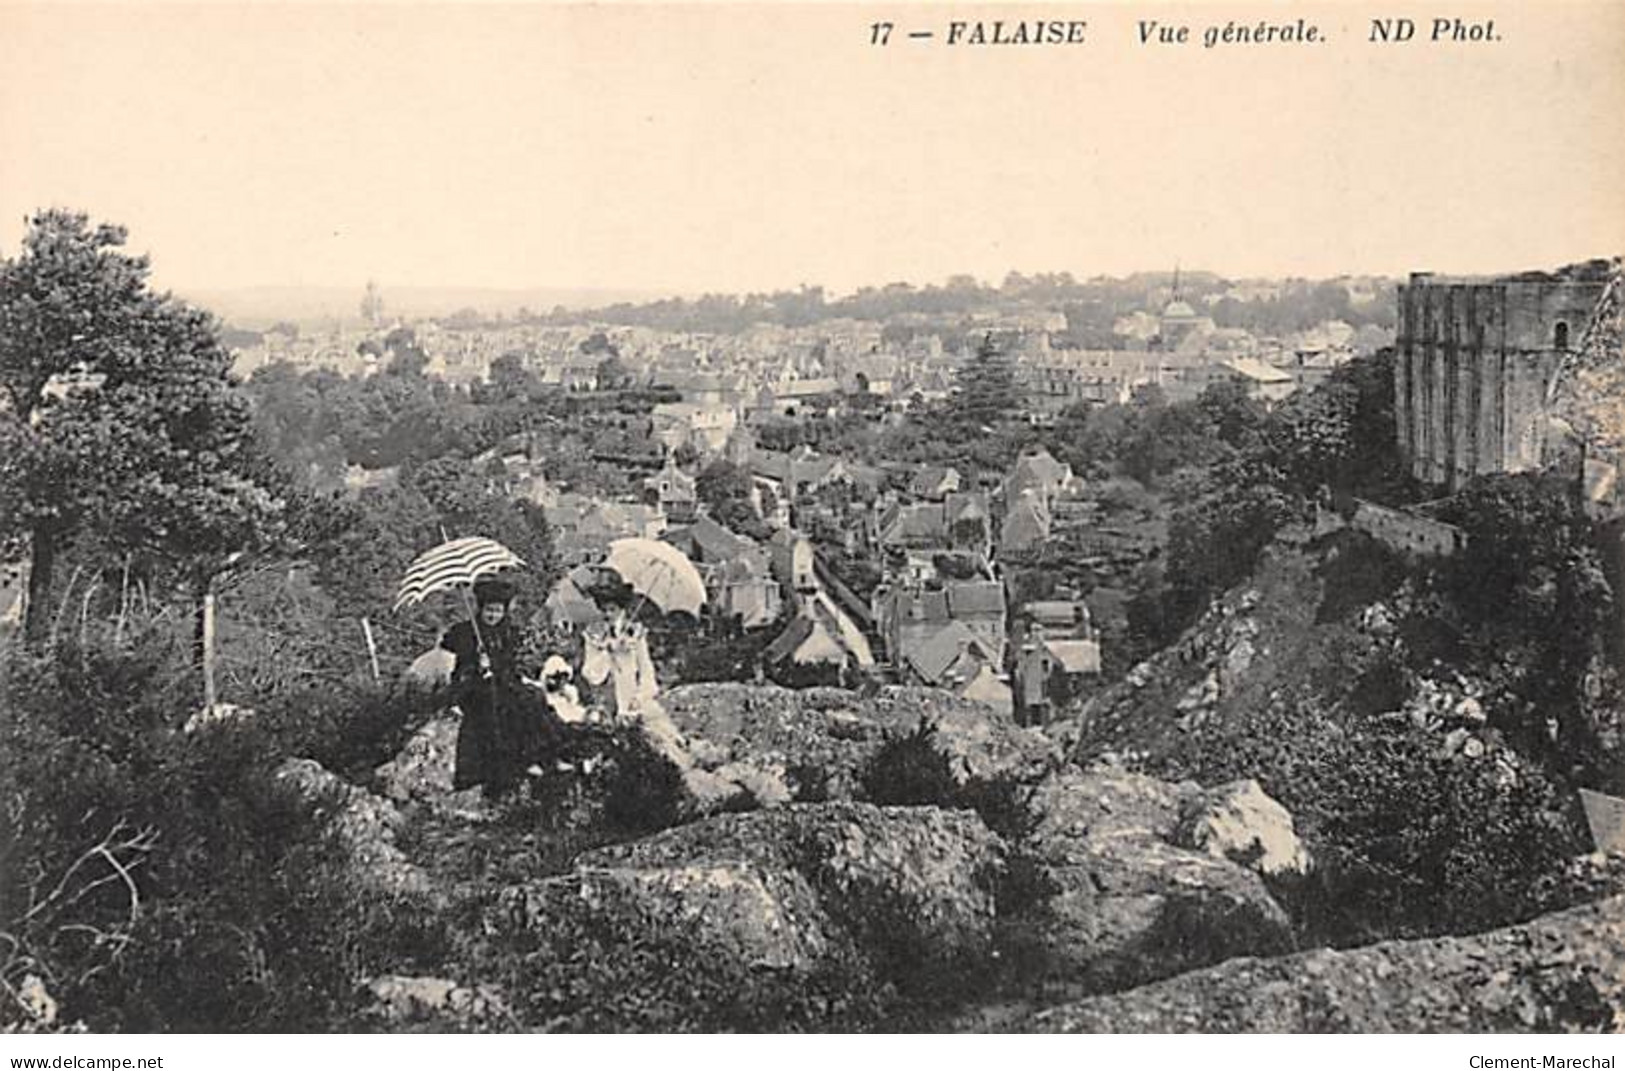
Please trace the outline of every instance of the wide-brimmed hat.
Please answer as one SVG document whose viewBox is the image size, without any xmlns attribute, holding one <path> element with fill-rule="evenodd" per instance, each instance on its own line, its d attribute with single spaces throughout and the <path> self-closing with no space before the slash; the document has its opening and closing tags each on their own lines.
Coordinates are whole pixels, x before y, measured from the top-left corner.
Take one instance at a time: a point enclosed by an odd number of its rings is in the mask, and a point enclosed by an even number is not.
<svg viewBox="0 0 1625 1071">
<path fill-rule="evenodd" d="M 548 657 L 543 664 L 541 674 L 544 680 L 556 676 L 562 675 L 568 677 L 573 677 L 573 670 L 567 660 L 556 654 Z"/>
<path fill-rule="evenodd" d="M 482 578 L 473 584 L 473 593 L 476 604 L 482 606 L 495 603 L 506 605 L 514 598 L 515 589 L 511 583 L 497 578 Z"/>
</svg>

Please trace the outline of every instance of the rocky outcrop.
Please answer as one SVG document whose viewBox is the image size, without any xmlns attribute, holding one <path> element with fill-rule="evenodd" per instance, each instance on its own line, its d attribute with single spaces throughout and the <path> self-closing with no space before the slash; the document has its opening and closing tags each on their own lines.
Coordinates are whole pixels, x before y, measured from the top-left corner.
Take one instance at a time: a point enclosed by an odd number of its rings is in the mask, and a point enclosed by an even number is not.
<svg viewBox="0 0 1625 1071">
<path fill-rule="evenodd" d="M 392 803 L 347 782 L 310 759 L 290 759 L 278 766 L 273 779 L 319 820 L 346 855 L 357 887 L 390 896 L 424 896 L 433 894 L 432 884 L 424 870 L 409 860 L 395 842 L 404 819 Z"/>
<path fill-rule="evenodd" d="M 680 863 L 663 866 L 580 866 L 570 874 L 504 890 L 488 918 L 500 932 L 543 932 L 568 917 L 573 927 L 634 941 L 652 933 L 681 934 L 683 941 L 750 971 L 761 969 L 809 973 L 829 949 L 830 923 L 806 880 L 793 871 L 767 869 L 745 861 Z"/>
<path fill-rule="evenodd" d="M 1625 1031 L 1625 896 L 1475 936 L 1387 942 L 1350 951 L 1321 950 L 1272 960 L 1241 959 L 1136 989 L 1049 1009 L 1018 1025 L 1018 1029 L 1069 1032 L 1397 1032 Z"/>
<path fill-rule="evenodd" d="M 579 856 L 569 873 L 500 889 L 482 908 L 482 928 L 509 958 L 517 953 L 527 965 L 514 982 L 528 1000 L 574 1030 L 618 1022 L 621 1028 L 749 1028 L 772 1024 L 775 1014 L 808 1015 L 807 1001 L 834 1008 L 876 999 L 878 994 L 959 985 L 981 976 L 992 950 L 997 888 L 1005 847 L 973 814 L 928 808 L 883 808 L 862 804 L 791 804 L 778 809 L 722 815 Z"/>
<path fill-rule="evenodd" d="M 514 1018 L 499 990 L 489 985 L 466 986 L 449 979 L 429 976 L 388 975 L 371 979 L 365 985 L 373 1000 L 365 1014 L 389 1029 L 397 1030 L 415 1027 L 438 1031 L 483 1031 L 514 1026 Z"/>
<path fill-rule="evenodd" d="M 867 798 L 862 779 L 886 741 L 904 738 L 930 725 L 929 744 L 942 761 L 955 787 L 970 788 L 1000 780 L 1035 782 L 1058 762 L 1058 748 L 1039 731 L 1017 727 L 1010 718 L 990 715 L 986 706 L 929 689 L 890 688 L 870 698 L 836 688 L 795 690 L 739 684 L 710 684 L 679 687 L 661 698 L 683 743 L 680 812 L 689 818 L 749 807 L 774 807 L 791 802 L 853 801 Z M 458 719 L 448 712 L 426 723 L 391 761 L 375 771 L 384 794 L 398 803 L 443 801 L 452 794 Z"/>
<path fill-rule="evenodd" d="M 884 808 L 860 804 L 792 805 L 778 810 L 720 816 L 630 843 L 599 849 L 582 856 L 578 865 L 652 867 L 743 861 L 769 872 L 798 874 L 812 885 L 830 918 L 880 954 L 882 973 L 922 969 L 932 963 L 947 964 L 984 954 L 992 937 L 995 895 L 1004 845 L 971 813 L 926 807 Z"/>
<path fill-rule="evenodd" d="M 402 673 L 401 680 L 405 686 L 427 690 L 450 684 L 456 658 L 450 651 L 437 647 L 418 655 Z"/>
<path fill-rule="evenodd" d="M 1295 832 L 1293 819 L 1287 809 L 1267 795 L 1256 780 L 1247 779 L 1207 790 L 1199 803 L 1187 807 L 1177 839 L 1179 843 L 1203 851 L 1213 857 L 1252 867 L 1265 877 L 1287 879 L 1304 877 L 1310 869 L 1310 857 Z"/>
<path fill-rule="evenodd" d="M 785 783 L 792 798 L 803 801 L 865 799 L 862 778 L 869 763 L 887 741 L 912 735 L 927 725 L 935 727 L 930 739 L 961 787 L 999 780 L 1036 781 L 1058 761 L 1058 747 L 1039 731 L 1018 727 L 1010 717 L 991 714 L 985 705 L 933 689 L 893 687 L 868 696 L 832 687 L 797 690 L 737 684 L 705 684 L 680 687 L 663 696 L 663 702 L 702 768 L 758 769 Z"/>
<path fill-rule="evenodd" d="M 1065 773 L 1042 784 L 1030 804 L 1040 822 L 1022 847 L 1053 894 L 1010 923 L 1011 935 L 1039 951 L 1043 971 L 1051 981 L 1092 991 L 1105 991 L 1161 978 L 1240 955 L 1288 952 L 1293 941 L 1289 918 L 1266 888 L 1258 867 L 1296 865 L 1303 859 L 1288 817 L 1259 792 L 1233 786 L 1209 793 L 1190 783 L 1172 784 L 1115 769 Z M 1269 824 L 1255 824 L 1235 806 L 1239 799 L 1270 818 Z"/>
<path fill-rule="evenodd" d="M 460 719 L 453 713 L 447 713 L 430 721 L 411 736 L 396 757 L 376 770 L 375 775 L 384 794 L 398 803 L 431 800 L 448 796 L 453 793 L 456 745 Z"/>
<path fill-rule="evenodd" d="M 460 716 L 454 709 L 426 723 L 407 742 L 392 760 L 376 768 L 375 776 L 382 792 L 395 803 L 422 803 L 469 813 L 480 811 L 481 791 L 477 788 L 456 792 L 454 776 Z M 772 805 L 789 800 L 789 792 L 783 781 L 783 771 L 768 765 L 726 764 L 711 771 L 690 763 L 676 768 L 673 790 L 681 797 L 676 804 L 682 816 L 695 817 L 742 805 L 746 799 L 757 805 Z M 630 726 L 617 728 L 628 745 L 638 730 Z M 613 787 L 602 778 L 588 783 L 603 792 L 613 791 Z"/>
</svg>

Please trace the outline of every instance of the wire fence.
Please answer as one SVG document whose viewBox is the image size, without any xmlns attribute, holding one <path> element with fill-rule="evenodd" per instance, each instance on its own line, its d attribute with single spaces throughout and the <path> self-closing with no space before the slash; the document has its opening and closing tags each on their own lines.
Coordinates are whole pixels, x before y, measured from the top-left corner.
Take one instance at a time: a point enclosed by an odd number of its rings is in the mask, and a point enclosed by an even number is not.
<svg viewBox="0 0 1625 1071">
<path fill-rule="evenodd" d="M 378 616 L 340 612 L 333 599 L 314 584 L 307 566 L 297 561 L 274 561 L 232 575 L 216 587 L 213 653 L 217 702 L 249 707 L 312 688 L 394 683 L 419 654 L 436 646 L 444 626 L 430 606 L 398 617 L 386 610 Z M 54 593 L 46 646 L 60 658 L 76 659 L 87 672 L 95 660 L 109 655 L 141 663 L 146 698 L 157 703 L 175 703 L 179 720 L 182 710 L 195 709 L 203 694 L 201 607 L 178 592 L 154 592 L 145 582 L 114 571 L 110 578 L 76 567 Z M 21 652 L 21 620 L 0 635 L 0 648 Z"/>
</svg>

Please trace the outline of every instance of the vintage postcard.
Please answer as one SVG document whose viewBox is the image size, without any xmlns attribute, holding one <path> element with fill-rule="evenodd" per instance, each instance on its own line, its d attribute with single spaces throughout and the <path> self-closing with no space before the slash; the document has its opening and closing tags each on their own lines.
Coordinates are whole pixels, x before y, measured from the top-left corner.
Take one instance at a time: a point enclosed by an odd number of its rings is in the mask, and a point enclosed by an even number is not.
<svg viewBox="0 0 1625 1071">
<path fill-rule="evenodd" d="M 1616 1033 L 1625 1022 L 1625 7 L 1611 0 L 1118 3 L 0 3 L 0 1050 L 87 1066 L 159 1067 L 178 1035 L 389 1033 Z M 1590 1037 L 1515 1049 L 1482 1038 L 1449 1051 L 1472 1068 L 1612 1067 L 1621 1049 Z M 61 1036 L 139 1034 L 150 1052 Z M 1305 1043 L 1263 1060 L 1334 1057 Z"/>
</svg>

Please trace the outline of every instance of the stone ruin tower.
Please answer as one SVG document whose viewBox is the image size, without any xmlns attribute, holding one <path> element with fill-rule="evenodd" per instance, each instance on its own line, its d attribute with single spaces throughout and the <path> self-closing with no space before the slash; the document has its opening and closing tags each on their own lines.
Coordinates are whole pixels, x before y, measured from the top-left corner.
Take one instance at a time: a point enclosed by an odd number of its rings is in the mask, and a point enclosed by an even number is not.
<svg viewBox="0 0 1625 1071">
<path fill-rule="evenodd" d="M 1531 272 L 1495 277 L 1451 277 L 1417 272 L 1399 290 L 1399 322 L 1395 366 L 1397 442 L 1416 479 L 1454 491 L 1477 475 L 1533 471 L 1558 465 L 1575 448 L 1582 452 L 1590 494 L 1617 495 L 1625 395 L 1625 363 L 1619 317 L 1621 261 L 1592 260 L 1550 272 Z"/>
<path fill-rule="evenodd" d="M 1557 270 L 1490 278 L 1449 278 L 1418 272 L 1399 292 L 1399 328 L 1395 357 L 1395 400 L 1397 441 L 1416 479 L 1454 491 L 1478 474 L 1554 471 L 1568 476 L 1598 527 L 1599 541 L 1615 592 L 1625 592 L 1625 317 L 1621 259 L 1588 261 Z M 1621 617 L 1612 654 L 1615 666 L 1625 673 L 1625 597 L 1616 599 Z"/>
</svg>

